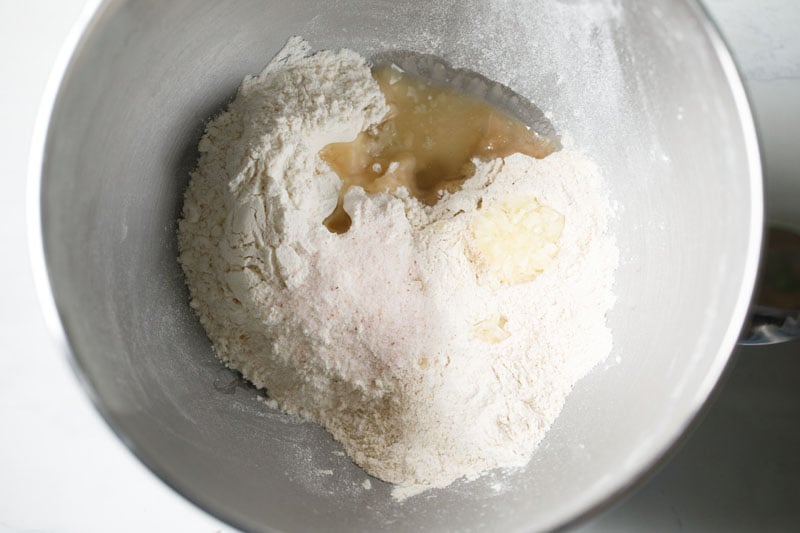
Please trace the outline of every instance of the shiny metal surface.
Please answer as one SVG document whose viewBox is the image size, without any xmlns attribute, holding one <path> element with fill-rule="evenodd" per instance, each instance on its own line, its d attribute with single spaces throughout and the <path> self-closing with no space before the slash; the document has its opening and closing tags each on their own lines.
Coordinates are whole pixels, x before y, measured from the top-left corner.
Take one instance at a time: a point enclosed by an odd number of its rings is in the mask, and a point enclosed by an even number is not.
<svg viewBox="0 0 800 533">
<path fill-rule="evenodd" d="M 55 305 L 76 366 L 101 412 L 134 452 L 165 481 L 209 511 L 241 527 L 256 530 L 495 529 L 547 529 L 571 523 L 620 494 L 674 443 L 700 408 L 722 372 L 745 317 L 755 278 L 763 217 L 761 180 L 755 134 L 743 90 L 724 46 L 693 1 L 552 1 L 525 2 L 512 11 L 506 2 L 187 2 L 105 2 L 78 42 L 55 99 L 41 161 L 41 238 Z M 373 480 L 373 490 L 359 490 L 364 473 L 334 452 L 339 449 L 321 429 L 267 410 L 252 389 L 236 383 L 212 356 L 209 343 L 189 308 L 176 253 L 175 222 L 204 121 L 231 98 L 244 75 L 258 72 L 290 35 L 302 34 L 317 48 L 346 46 L 370 56 L 399 49 L 435 55 L 504 83 L 548 112 L 558 133 L 567 133 L 602 165 L 618 209 L 615 227 L 622 255 L 616 289 L 619 299 L 609 318 L 616 345 L 609 362 L 578 384 L 562 415 L 526 469 L 455 486 L 400 503 L 390 500 L 388 487 Z M 587 27 L 597 41 L 579 39 Z"/>
<path fill-rule="evenodd" d="M 789 312 L 784 310 L 758 306 L 753 306 L 751 310 L 751 314 L 745 335 L 740 344 L 745 345 L 761 345 L 782 343 L 796 340 L 800 338 L 800 312 Z"/>
<path fill-rule="evenodd" d="M 792 228 L 781 228 L 772 226 L 767 228 L 762 257 L 760 278 L 757 289 L 754 295 L 749 318 L 739 344 L 748 345 L 759 345 L 780 343 L 800 339 L 800 233 Z"/>
</svg>

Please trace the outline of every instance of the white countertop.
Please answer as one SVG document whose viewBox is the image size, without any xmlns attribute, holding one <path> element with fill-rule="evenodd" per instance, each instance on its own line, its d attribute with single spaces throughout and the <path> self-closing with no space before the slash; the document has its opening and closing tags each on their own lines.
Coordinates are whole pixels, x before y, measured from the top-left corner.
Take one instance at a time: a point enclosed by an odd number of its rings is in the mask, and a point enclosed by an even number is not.
<svg viewBox="0 0 800 533">
<path fill-rule="evenodd" d="M 0 330 L 0 531 L 167 531 L 232 531 L 170 490 L 134 458 L 100 418 L 81 389 L 67 362 L 53 346 L 37 303 L 27 250 L 25 195 L 27 157 L 38 103 L 59 48 L 86 0 L 31 0 L 0 2 L 0 62 L 3 78 L 0 87 L 0 151 L 6 191 L 0 198 L 0 240 L 2 244 Z M 586 526 L 584 530 L 707 530 L 790 529 L 800 527 L 800 366 L 799 343 L 763 350 L 738 350 L 736 366 L 715 407 L 671 463 L 627 501 Z M 793 0 L 708 0 L 709 6 L 722 25 L 744 69 L 762 128 L 768 178 L 779 185 L 800 190 L 800 149 L 800 5 Z M 770 205 L 783 219 L 800 217 L 796 193 L 793 204 L 784 195 L 772 196 Z"/>
</svg>

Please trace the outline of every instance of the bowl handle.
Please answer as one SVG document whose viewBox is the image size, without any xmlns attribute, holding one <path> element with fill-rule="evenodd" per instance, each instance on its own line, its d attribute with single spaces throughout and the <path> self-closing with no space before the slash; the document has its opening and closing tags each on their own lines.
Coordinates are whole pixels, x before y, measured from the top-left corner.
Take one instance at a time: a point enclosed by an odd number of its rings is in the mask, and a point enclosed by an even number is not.
<svg viewBox="0 0 800 533">
<path fill-rule="evenodd" d="M 754 295 L 749 319 L 744 329 L 739 343 L 745 345 L 756 345 L 771 344 L 800 339 L 800 233 L 776 227 L 769 227 L 765 237 L 765 246 L 761 268 L 760 279 Z"/>
</svg>

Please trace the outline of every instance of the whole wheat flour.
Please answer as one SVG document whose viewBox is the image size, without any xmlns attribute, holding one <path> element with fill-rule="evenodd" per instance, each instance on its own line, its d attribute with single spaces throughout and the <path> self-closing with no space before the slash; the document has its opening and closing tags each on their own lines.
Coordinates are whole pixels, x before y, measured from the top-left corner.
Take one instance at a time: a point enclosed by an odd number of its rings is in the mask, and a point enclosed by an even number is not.
<svg viewBox="0 0 800 533">
<path fill-rule="evenodd" d="M 321 222 L 336 207 L 340 179 L 318 156 L 327 143 L 348 141 L 383 119 L 388 108 L 364 58 L 349 50 L 311 53 L 307 44 L 295 37 L 260 75 L 245 79 L 234 102 L 210 122 L 199 146 L 200 158 L 187 192 L 179 226 L 180 256 L 194 307 L 220 359 L 267 392 L 280 408 L 323 425 L 367 473 L 396 485 L 393 495 L 402 498 L 492 469 L 525 465 L 561 409 L 574 383 L 608 355 L 613 340 L 604 318 L 614 299 L 611 288 L 618 253 L 607 231 L 609 207 L 598 168 L 578 151 L 565 148 L 540 161 L 520 154 L 476 164 L 476 170 L 459 191 L 447 194 L 433 206 L 423 205 L 401 188 L 393 193 L 368 194 L 356 186 L 346 192 L 343 204 L 353 223 L 343 235 L 330 232 Z M 536 254 L 526 252 L 527 238 L 537 240 Z"/>
</svg>

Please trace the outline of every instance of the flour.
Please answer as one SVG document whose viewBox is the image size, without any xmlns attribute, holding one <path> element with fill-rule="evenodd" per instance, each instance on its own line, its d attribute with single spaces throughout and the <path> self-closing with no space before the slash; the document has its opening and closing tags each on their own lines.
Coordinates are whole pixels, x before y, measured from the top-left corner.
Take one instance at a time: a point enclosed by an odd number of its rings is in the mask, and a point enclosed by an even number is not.
<svg viewBox="0 0 800 533">
<path fill-rule="evenodd" d="M 179 226 L 180 256 L 194 307 L 220 359 L 270 395 L 283 410 L 322 424 L 343 445 L 348 455 L 371 475 L 396 485 L 393 495 L 401 499 L 434 487 L 443 487 L 462 477 L 472 479 L 493 468 L 524 466 L 560 411 L 574 383 L 608 355 L 613 340 L 604 318 L 614 299 L 611 289 L 618 254 L 613 240 L 606 232 L 609 207 L 599 170 L 589 159 L 568 147 L 540 161 L 521 155 L 476 164 L 475 174 L 456 192 L 427 207 L 401 189 L 392 194 L 368 194 L 356 186 L 346 191 L 343 204 L 353 223 L 347 233 L 333 234 L 321 223 L 336 205 L 340 179 L 317 155 L 327 143 L 351 141 L 359 132 L 379 123 L 389 110 L 364 58 L 349 50 L 310 53 L 307 43 L 295 37 L 260 75 L 245 79 L 235 100 L 209 124 L 199 147 L 200 159 L 187 192 Z M 530 197 L 564 216 L 558 253 L 534 280 L 508 285 L 488 276 L 473 259 L 472 224 L 479 215 L 519 197 Z"/>
</svg>

